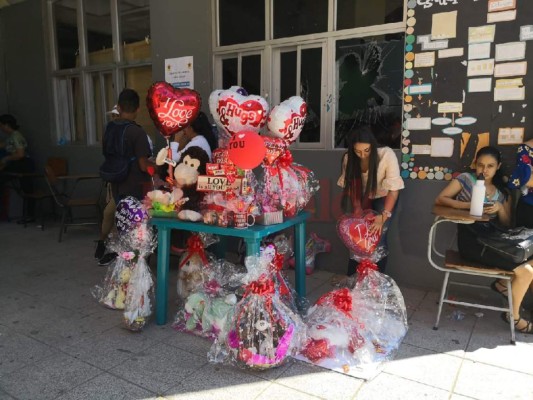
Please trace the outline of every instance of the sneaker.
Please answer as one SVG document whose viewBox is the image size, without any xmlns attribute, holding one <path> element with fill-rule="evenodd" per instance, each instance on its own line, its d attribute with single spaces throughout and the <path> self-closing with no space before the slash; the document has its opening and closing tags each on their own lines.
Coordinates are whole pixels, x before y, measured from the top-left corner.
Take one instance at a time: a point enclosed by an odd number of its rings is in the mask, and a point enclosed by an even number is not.
<svg viewBox="0 0 533 400">
<path fill-rule="evenodd" d="M 94 258 L 99 260 L 104 256 L 106 248 L 105 243 L 103 240 L 98 240 L 97 243 L 94 255 Z"/>
<path fill-rule="evenodd" d="M 118 255 L 119 254 L 112 252 L 114 253 L 109 253 L 105 254 L 102 258 L 99 259 L 98 264 L 100 266 L 106 266 L 110 264 L 115 260 Z"/>
</svg>

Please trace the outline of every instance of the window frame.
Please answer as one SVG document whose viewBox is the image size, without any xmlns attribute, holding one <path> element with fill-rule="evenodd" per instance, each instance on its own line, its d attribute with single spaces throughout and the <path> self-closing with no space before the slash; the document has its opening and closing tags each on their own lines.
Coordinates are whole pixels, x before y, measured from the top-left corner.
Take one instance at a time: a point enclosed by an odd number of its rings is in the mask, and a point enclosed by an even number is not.
<svg viewBox="0 0 533 400">
<path fill-rule="evenodd" d="M 294 142 L 291 147 L 300 150 L 329 150 L 344 151 L 344 148 L 335 148 L 334 140 L 335 132 L 335 118 L 337 111 L 337 107 L 335 83 L 336 71 L 335 58 L 336 40 L 342 40 L 404 32 L 408 0 L 404 0 L 403 21 L 341 30 L 336 31 L 336 20 L 337 4 L 336 0 L 328 0 L 328 28 L 327 32 L 283 38 L 273 39 L 273 0 L 265 0 L 265 41 L 222 46 L 219 45 L 219 24 L 218 13 L 220 0 L 211 0 L 213 12 L 212 20 L 214 28 L 212 37 L 213 51 L 213 89 L 221 89 L 222 81 L 222 74 L 220 57 L 229 54 L 245 53 L 251 51 L 263 51 L 261 83 L 262 91 L 261 96 L 265 97 L 271 108 L 280 102 L 276 100 L 274 92 L 280 89 L 275 87 L 275 83 L 279 74 L 279 62 L 276 68 L 275 55 L 276 49 L 293 46 L 306 46 L 318 43 L 324 43 L 322 58 L 323 67 L 322 72 L 323 79 L 322 100 L 322 110 L 320 142 L 308 143 Z"/>
<path fill-rule="evenodd" d="M 45 27 L 49 44 L 49 59 L 53 106 L 53 113 L 52 124 L 54 129 L 52 139 L 54 143 L 65 144 L 65 139 L 61 130 L 63 125 L 61 115 L 65 109 L 72 110 L 74 106 L 74 100 L 69 95 L 68 104 L 64 104 L 61 100 L 60 91 L 61 80 L 79 77 L 84 111 L 85 137 L 83 141 L 76 141 L 76 130 L 71 128 L 71 135 L 66 144 L 72 145 L 91 146 L 101 145 L 97 135 L 92 77 L 96 72 L 101 76 L 111 73 L 112 77 L 114 98 L 117 99 L 121 88 L 123 88 L 125 80 L 124 71 L 129 68 L 136 67 L 152 66 L 151 58 L 133 61 L 125 61 L 121 41 L 119 9 L 119 0 L 108 0 L 110 4 L 112 47 L 112 62 L 92 65 L 88 64 L 87 33 L 85 15 L 85 2 L 91 0 L 75 0 L 79 51 L 79 67 L 60 69 L 59 67 L 56 25 L 54 6 L 57 0 L 46 0 L 46 20 Z M 106 99 L 102 98 L 102 107 L 109 109 L 113 106 L 106 104 Z M 71 121 L 70 126 L 76 123 Z"/>
</svg>

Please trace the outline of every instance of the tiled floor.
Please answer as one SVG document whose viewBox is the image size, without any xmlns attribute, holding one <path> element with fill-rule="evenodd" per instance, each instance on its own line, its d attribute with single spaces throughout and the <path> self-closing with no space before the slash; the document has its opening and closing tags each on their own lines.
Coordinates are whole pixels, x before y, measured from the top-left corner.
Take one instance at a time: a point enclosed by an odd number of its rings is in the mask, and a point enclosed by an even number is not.
<svg viewBox="0 0 533 400">
<path fill-rule="evenodd" d="M 0 222 L 1 259 L 0 264 L 0 399 L 173 399 L 365 399 L 533 399 L 533 335 L 517 335 L 518 345 L 510 346 L 508 328 L 499 318 L 498 313 L 464 309 L 465 318 L 461 320 L 450 318 L 454 309 L 445 307 L 440 330 L 431 330 L 435 315 L 437 293 L 402 287 L 408 309 L 410 329 L 394 361 L 388 364 L 378 376 L 368 382 L 299 362 L 264 372 L 244 371 L 225 366 L 209 364 L 205 355 L 210 344 L 199 338 L 173 331 L 169 326 L 148 325 L 142 333 L 134 334 L 121 328 L 121 313 L 101 308 L 91 297 L 89 289 L 102 279 L 105 269 L 97 267 L 93 258 L 95 231 L 91 229 L 71 228 L 62 243 L 57 242 L 57 226 L 48 226 L 43 233 L 33 226 L 26 227 Z M 318 271 L 308 278 L 308 297 L 312 302 L 329 289 L 331 273 Z M 500 301 L 497 295 L 487 292 L 494 302 Z M 177 310 L 171 305 L 171 314 Z"/>
</svg>

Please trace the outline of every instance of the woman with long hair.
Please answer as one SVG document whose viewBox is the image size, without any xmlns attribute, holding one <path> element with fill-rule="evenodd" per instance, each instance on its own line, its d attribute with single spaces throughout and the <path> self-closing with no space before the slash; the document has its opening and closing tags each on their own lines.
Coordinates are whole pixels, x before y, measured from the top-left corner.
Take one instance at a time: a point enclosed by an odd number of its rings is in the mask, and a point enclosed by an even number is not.
<svg viewBox="0 0 533 400">
<path fill-rule="evenodd" d="M 348 142 L 348 149 L 342 159 L 342 174 L 339 178 L 337 184 L 343 188 L 341 206 L 344 213 L 359 213 L 364 210 L 371 209 L 378 213 L 371 226 L 371 233 L 381 232 L 380 246 L 387 246 L 387 231 L 396 206 L 400 190 L 404 188 L 404 183 L 401 177 L 397 158 L 393 150 L 388 147 L 379 147 L 375 137 L 369 126 L 360 127 L 350 135 Z M 357 264 L 354 260 L 350 259 L 347 272 L 348 276 L 355 274 Z M 385 271 L 387 257 L 385 257 L 377 263 L 381 272 Z"/>
<path fill-rule="evenodd" d="M 174 161 L 178 161 L 184 151 L 190 147 L 196 146 L 202 148 L 207 154 L 211 161 L 212 151 L 217 148 L 217 139 L 213 133 L 212 126 L 209 122 L 208 118 L 205 113 L 200 112 L 195 120 L 187 127 L 175 135 L 174 140 L 171 145 L 173 155 L 172 158 Z"/>
<path fill-rule="evenodd" d="M 448 184 L 435 200 L 435 204 L 466 210 L 470 208 L 472 189 L 479 176 L 482 175 L 485 182 L 486 192 L 484 213 L 488 214 L 493 222 L 506 227 L 510 225 L 511 219 L 511 200 L 501 170 L 501 154 L 497 148 L 487 146 L 479 150 L 476 155 L 476 172 L 466 172 L 459 175 Z M 502 269 L 515 272 L 512 281 L 513 319 L 516 330 L 523 333 L 533 333 L 533 323 L 520 317 L 520 306 L 529 287 L 533 290 L 533 268 L 529 262 L 519 264 L 513 263 L 503 258 L 499 254 L 486 249 L 477 240 L 478 233 L 488 228 L 486 223 L 476 222 L 473 227 L 463 224 L 458 224 L 458 247 L 461 257 L 466 260 L 480 263 L 488 267 Z M 492 289 L 507 298 L 507 292 L 506 285 L 496 279 L 491 285 Z M 504 312 L 501 317 L 508 323 L 511 316 Z"/>
</svg>

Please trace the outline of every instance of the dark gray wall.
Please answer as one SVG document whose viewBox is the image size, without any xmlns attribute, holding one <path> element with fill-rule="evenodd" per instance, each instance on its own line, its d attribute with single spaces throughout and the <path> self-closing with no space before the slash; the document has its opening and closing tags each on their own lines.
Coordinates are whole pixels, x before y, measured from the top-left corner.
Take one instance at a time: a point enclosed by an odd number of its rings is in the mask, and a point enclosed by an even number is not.
<svg viewBox="0 0 533 400">
<path fill-rule="evenodd" d="M 159 0 L 151 2 L 150 7 L 152 50 L 152 76 L 154 81 L 164 80 L 164 65 L 165 59 L 187 56 L 193 56 L 194 68 L 194 89 L 199 92 L 203 100 L 202 109 L 209 116 L 207 99 L 212 89 L 213 72 L 211 27 L 212 23 L 211 0 Z M 163 146 L 162 138 L 158 138 L 156 145 Z"/>
<path fill-rule="evenodd" d="M 17 116 L 25 134 L 31 144 L 32 152 L 41 168 L 48 156 L 63 156 L 68 158 L 71 173 L 96 171 L 101 161 L 99 146 L 57 146 L 52 140 L 51 124 L 52 100 L 47 69 L 47 56 L 46 43 L 43 38 L 43 11 L 41 0 L 29 0 L 0 10 L 0 58 L 6 61 L 0 68 L 0 112 L 10 112 Z M 195 88 L 204 99 L 203 110 L 208 113 L 207 98 L 213 89 L 211 1 L 207 0 L 190 1 L 186 0 L 160 0 L 151 2 L 151 25 L 153 76 L 154 81 L 164 80 L 164 59 L 169 58 L 194 55 Z M 441 283 L 441 275 L 430 267 L 426 257 L 428 231 L 433 219 L 431 213 L 432 201 L 446 183 L 426 181 L 406 181 L 406 188 L 401 193 L 400 202 L 389 233 L 389 245 L 390 251 L 388 271 L 398 281 L 426 288 L 435 288 Z M 336 184 L 340 167 L 341 151 L 294 151 L 294 160 L 313 170 L 321 181 L 322 188 L 314 204 L 316 210 L 312 220 L 308 225 L 308 231 L 313 231 L 332 241 L 333 251 L 329 254 L 322 254 L 317 257 L 317 267 L 344 273 L 349 254 L 336 235 L 336 219 L 340 213 L 338 206 L 340 191 Z M 156 149 L 163 145 L 163 141 L 159 138 Z M 21 25 L 25 29 L 21 35 Z"/>
<path fill-rule="evenodd" d="M 25 135 L 30 145 L 29 150 L 38 163 L 47 156 L 50 146 L 50 122 L 48 110 L 48 99 L 47 76 L 45 58 L 45 47 L 43 39 L 43 18 L 40 0 L 31 0 L 2 9 L 0 16 L 1 26 L 1 57 L 3 64 L 0 70 L 2 84 L 0 87 L 3 94 L 0 101 L 1 112 L 13 114 L 21 127 L 20 131 Z"/>
</svg>

